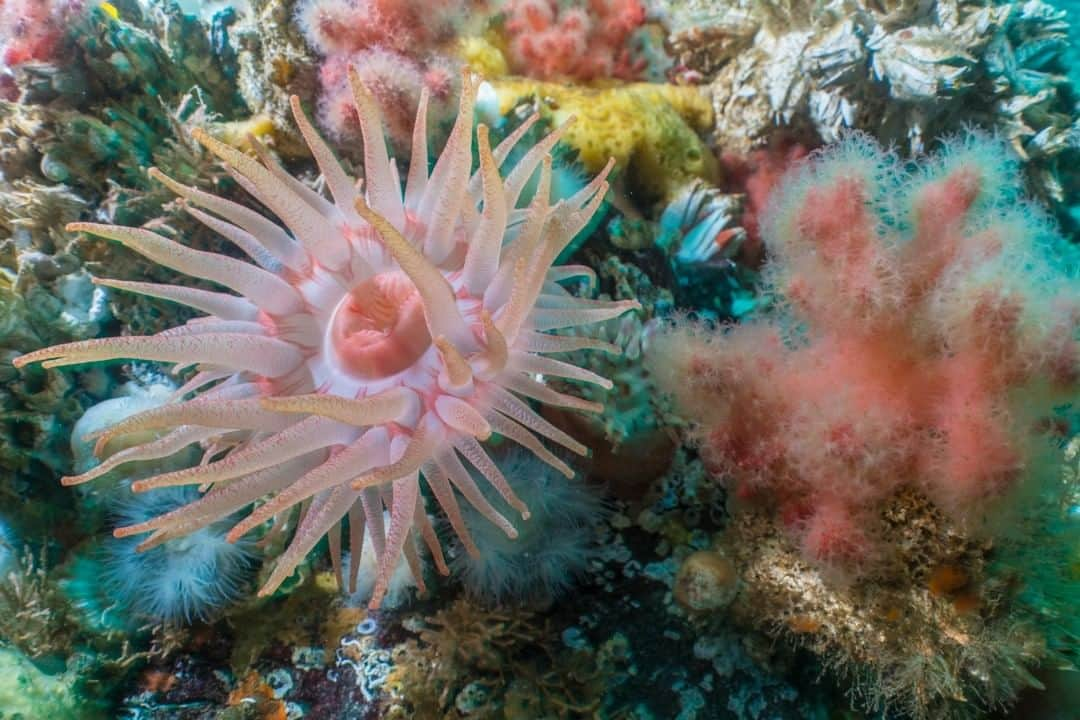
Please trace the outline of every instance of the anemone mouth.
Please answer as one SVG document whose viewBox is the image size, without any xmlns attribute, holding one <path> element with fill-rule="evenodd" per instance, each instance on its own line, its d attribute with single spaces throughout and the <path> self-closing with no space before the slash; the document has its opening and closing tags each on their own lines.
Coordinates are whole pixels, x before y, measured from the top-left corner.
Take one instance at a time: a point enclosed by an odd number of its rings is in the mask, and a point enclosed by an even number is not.
<svg viewBox="0 0 1080 720">
<path fill-rule="evenodd" d="M 351 290 L 341 301 L 335 310 L 330 326 L 330 346 L 342 369 L 354 376 L 368 380 L 385 378 L 399 373 L 414 365 L 433 343 L 425 319 L 422 299 L 411 280 L 401 270 L 378 274 L 365 280 Z"/>
</svg>

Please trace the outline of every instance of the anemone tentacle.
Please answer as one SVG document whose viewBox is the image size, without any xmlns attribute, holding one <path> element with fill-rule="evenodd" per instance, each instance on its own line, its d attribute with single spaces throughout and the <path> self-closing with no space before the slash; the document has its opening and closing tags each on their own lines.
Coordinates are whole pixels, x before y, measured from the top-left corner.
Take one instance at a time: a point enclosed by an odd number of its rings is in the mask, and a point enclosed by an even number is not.
<svg viewBox="0 0 1080 720">
<path fill-rule="evenodd" d="M 610 380 L 547 354 L 579 350 L 618 351 L 606 342 L 553 335 L 547 331 L 599 322 L 633 309 L 636 303 L 580 299 L 558 284 L 581 277 L 594 286 L 596 274 L 582 266 L 552 267 L 556 256 L 597 211 L 607 191 L 607 168 L 571 199 L 550 203 L 551 151 L 565 129 L 564 123 L 507 167 L 509 156 L 538 118 L 531 117 L 492 150 L 485 125 L 472 130 L 477 80 L 466 74 L 457 118 L 444 151 L 428 173 L 425 94 L 421 99 L 403 193 L 398 169 L 387 153 L 377 106 L 355 72 L 350 72 L 364 143 L 364 181 L 352 179 L 292 97 L 293 115 L 330 192 L 326 198 L 289 176 L 265 147 L 253 140 L 254 158 L 198 130 L 195 136 L 242 186 L 279 218 L 281 225 L 241 205 L 179 183 L 154 168 L 149 174 L 181 197 L 189 214 L 246 252 L 251 262 L 196 250 L 147 230 L 80 222 L 67 227 L 122 243 L 158 264 L 225 287 L 226 291 L 118 280 L 97 280 L 102 286 L 179 302 L 207 315 L 153 336 L 95 339 L 39 350 L 15 359 L 16 367 L 39 361 L 47 367 L 123 359 L 158 361 L 198 370 L 164 406 L 142 412 L 95 434 L 100 451 L 121 435 L 157 431 L 165 434 L 118 451 L 93 470 L 65 482 L 87 482 L 127 462 L 165 457 L 195 442 L 207 449 L 202 464 L 142 479 L 132 485 L 139 492 L 175 485 L 200 485 L 205 493 L 188 505 L 115 531 L 118 537 L 148 533 L 144 548 L 193 532 L 254 506 L 227 536 L 234 542 L 274 521 L 267 535 L 292 528 L 292 538 L 260 593 L 272 593 L 327 534 L 335 570 L 341 578 L 342 526 L 349 526 L 353 582 L 362 542 L 371 542 L 379 562 L 371 607 L 378 607 L 401 557 L 419 575 L 418 543 L 424 542 L 439 573 L 449 572 L 425 505 L 424 483 L 470 554 L 478 553 L 457 503 L 462 498 L 513 538 L 514 524 L 488 504 L 466 462 L 525 519 L 530 515 L 482 444 L 493 432 L 513 441 L 570 478 L 574 470 L 547 447 L 547 441 L 584 456 L 586 447 L 536 413 L 532 401 L 590 412 L 599 406 L 548 386 L 545 376 L 610 387 Z M 537 192 L 526 207 L 517 206 L 523 188 L 537 174 Z M 479 167 L 472 168 L 473 142 L 479 150 Z"/>
</svg>

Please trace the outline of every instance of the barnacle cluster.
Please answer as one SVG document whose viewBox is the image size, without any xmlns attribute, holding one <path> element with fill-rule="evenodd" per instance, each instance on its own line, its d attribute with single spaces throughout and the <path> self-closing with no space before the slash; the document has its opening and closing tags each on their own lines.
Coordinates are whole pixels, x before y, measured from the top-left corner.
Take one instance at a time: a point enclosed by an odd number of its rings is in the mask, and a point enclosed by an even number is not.
<svg viewBox="0 0 1080 720">
<path fill-rule="evenodd" d="M 1065 201 L 1060 175 L 1068 158 L 1078 150 L 1078 127 L 1062 65 L 1068 29 L 1064 11 L 1044 2 L 965 2 L 953 0 L 932 3 L 756 2 L 749 0 L 664 0 L 670 45 L 680 71 L 705 84 L 715 109 L 714 143 L 726 151 L 750 149 L 785 127 L 812 133 L 825 142 L 834 142 L 845 128 L 858 128 L 915 153 L 928 149 L 942 132 L 970 122 L 999 131 L 1030 164 L 1034 189 L 1055 206 Z"/>
</svg>

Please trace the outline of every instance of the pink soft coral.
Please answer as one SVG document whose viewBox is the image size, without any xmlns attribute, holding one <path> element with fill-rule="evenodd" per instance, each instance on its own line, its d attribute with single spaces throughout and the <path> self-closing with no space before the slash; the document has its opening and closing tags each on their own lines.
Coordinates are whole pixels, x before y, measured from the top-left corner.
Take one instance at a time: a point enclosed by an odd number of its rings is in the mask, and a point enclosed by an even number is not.
<svg viewBox="0 0 1080 720">
<path fill-rule="evenodd" d="M 721 158 L 727 191 L 745 193 L 745 203 L 741 223 L 746 232 L 746 238 L 739 251 L 739 259 L 748 266 L 758 268 L 765 257 L 760 228 L 761 215 L 773 190 L 787 171 L 808 154 L 808 149 L 800 143 L 785 140 L 781 140 L 766 147 L 754 150 L 744 155 L 733 153 L 724 153 Z"/>
<path fill-rule="evenodd" d="M 510 0 L 507 9 L 506 31 L 509 36 L 509 58 L 514 72 L 543 80 L 568 79 L 587 81 L 602 78 L 637 79 L 646 66 L 644 59 L 635 58 L 629 45 L 630 35 L 645 23 L 645 6 L 638 0 L 588 0 L 583 6 L 563 7 L 555 0 Z"/>
<path fill-rule="evenodd" d="M 359 125 L 346 75 L 347 67 L 355 67 L 381 107 L 391 139 L 400 150 L 407 151 L 412 124 L 421 90 L 426 88 L 433 102 L 432 110 L 451 110 L 450 100 L 458 71 L 451 56 L 443 50 L 457 35 L 458 26 L 473 7 L 483 3 L 476 0 L 307 0 L 300 5 L 297 19 L 308 40 L 326 59 L 319 72 L 323 90 L 321 117 L 322 124 L 339 139 L 355 138 L 359 132 Z"/>
<path fill-rule="evenodd" d="M 418 104 L 421 91 L 427 89 L 435 105 L 434 114 L 441 116 L 445 114 L 453 94 L 455 71 L 449 61 L 443 63 L 435 59 L 422 63 L 381 46 L 355 53 L 328 56 L 319 70 L 323 92 L 320 104 L 320 116 L 322 123 L 338 140 L 347 140 L 359 134 L 359 123 L 347 76 L 350 66 L 355 69 L 380 105 L 388 132 L 396 150 L 405 152 L 414 114 Z"/>
<path fill-rule="evenodd" d="M 347 53 L 378 46 L 404 53 L 414 53 L 421 49 L 429 48 L 453 35 L 453 16 L 463 11 L 465 3 L 460 0 L 436 0 L 425 2 L 418 0 L 313 0 L 302 5 L 298 18 L 308 37 L 327 53 Z"/>
<path fill-rule="evenodd" d="M 776 314 L 718 332 L 685 323 L 658 336 L 651 361 L 695 424 L 703 458 L 742 501 L 770 503 L 811 559 L 854 567 L 873 559 L 876 508 L 902 485 L 914 485 L 960 521 L 977 518 L 998 498 L 1018 487 L 1034 464 L 1055 402 L 1075 397 L 1080 386 L 1079 311 L 1076 259 L 1040 211 L 1018 198 L 1019 168 L 1000 144 L 976 135 L 950 143 L 936 159 L 908 172 L 870 141 L 857 136 L 814 158 L 785 179 L 771 200 L 761 227 L 770 257 L 765 267 L 766 289 L 780 304 Z"/>
</svg>

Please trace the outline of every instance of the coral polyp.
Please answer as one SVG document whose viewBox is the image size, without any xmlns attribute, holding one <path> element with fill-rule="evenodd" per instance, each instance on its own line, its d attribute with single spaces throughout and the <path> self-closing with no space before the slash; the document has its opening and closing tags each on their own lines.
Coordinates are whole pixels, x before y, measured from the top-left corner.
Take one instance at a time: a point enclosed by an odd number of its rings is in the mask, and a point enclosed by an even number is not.
<svg viewBox="0 0 1080 720">
<path fill-rule="evenodd" d="M 479 553 L 462 518 L 458 494 L 512 538 L 515 526 L 486 500 L 463 461 L 467 461 L 526 519 L 529 512 L 480 444 L 494 432 L 513 440 L 570 478 L 574 471 L 547 448 L 543 439 L 582 455 L 586 447 L 542 418 L 528 401 L 584 411 L 599 411 L 599 406 L 545 385 L 544 375 L 610 387 L 608 379 L 545 354 L 590 348 L 611 351 L 606 343 L 547 332 L 614 318 L 637 304 L 579 299 L 559 283 L 592 275 L 586 267 L 552 267 L 556 256 L 587 223 L 605 198 L 607 169 L 569 199 L 550 204 L 551 152 L 564 129 L 557 129 L 524 153 L 513 167 L 500 168 L 532 121 L 491 149 L 484 124 L 474 131 L 480 169 L 472 170 L 476 78 L 464 76 L 459 112 L 444 150 L 429 173 L 426 131 L 427 91 L 421 95 L 404 190 L 385 143 L 378 105 L 355 71 L 349 74 L 363 138 L 363 183 L 349 177 L 293 98 L 293 113 L 333 199 L 327 199 L 289 175 L 257 140 L 251 140 L 258 160 L 198 130 L 194 137 L 223 162 L 235 181 L 283 221 L 286 229 L 244 206 L 179 183 L 156 169 L 150 173 L 177 194 L 188 213 L 236 245 L 254 262 L 198 251 L 146 229 L 78 222 L 67 228 L 117 241 L 158 264 L 232 290 L 235 294 L 183 286 L 99 279 L 101 285 L 171 300 L 208 314 L 155 335 L 108 338 L 64 344 L 23 355 L 14 364 L 56 367 L 131 358 L 196 368 L 170 403 L 131 416 L 96 434 L 99 449 L 120 435 L 160 430 L 158 437 L 115 453 L 88 472 L 64 479 L 65 484 L 86 483 L 125 463 L 166 457 L 196 442 L 206 448 L 203 464 L 134 481 L 136 493 L 175 486 L 201 486 L 207 492 L 188 505 L 115 531 L 119 537 L 148 533 L 143 550 L 197 531 L 268 497 L 228 533 L 233 542 L 276 518 L 271 532 L 288 529 L 291 509 L 302 507 L 292 538 L 259 594 L 273 593 L 325 534 L 340 574 L 342 520 L 347 516 L 353 560 L 358 563 L 365 532 L 377 553 L 379 567 L 370 605 L 378 607 L 403 553 L 422 587 L 422 573 L 412 536 L 422 536 L 440 573 L 448 572 L 421 493 L 421 476 L 469 554 Z M 516 207 L 525 184 L 539 172 L 538 190 L 526 207 Z"/>
</svg>

